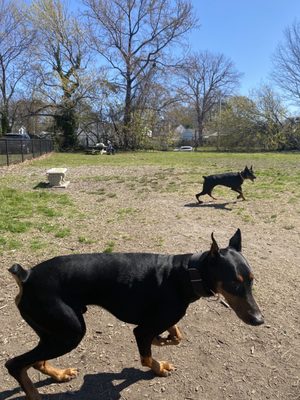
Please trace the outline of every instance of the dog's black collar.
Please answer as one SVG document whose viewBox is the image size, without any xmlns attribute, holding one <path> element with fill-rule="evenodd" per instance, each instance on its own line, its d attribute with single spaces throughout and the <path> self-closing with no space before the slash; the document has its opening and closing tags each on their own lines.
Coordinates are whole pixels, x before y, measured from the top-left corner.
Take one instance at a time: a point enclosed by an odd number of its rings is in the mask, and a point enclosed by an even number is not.
<svg viewBox="0 0 300 400">
<path fill-rule="evenodd" d="M 196 298 L 211 296 L 211 291 L 206 284 L 202 274 L 201 273 L 201 263 L 204 258 L 206 254 L 202 253 L 198 253 L 196 254 L 192 254 L 189 260 L 188 264 L 188 268 L 189 276 L 193 291 Z"/>
</svg>

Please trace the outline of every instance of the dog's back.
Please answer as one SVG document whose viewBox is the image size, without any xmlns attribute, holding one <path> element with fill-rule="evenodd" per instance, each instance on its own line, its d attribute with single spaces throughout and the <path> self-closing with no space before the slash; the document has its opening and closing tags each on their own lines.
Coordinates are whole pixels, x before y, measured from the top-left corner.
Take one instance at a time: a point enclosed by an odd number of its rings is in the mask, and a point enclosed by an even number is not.
<svg viewBox="0 0 300 400">
<path fill-rule="evenodd" d="M 231 188 L 238 187 L 243 183 L 243 179 L 240 173 L 236 172 L 230 172 L 228 173 L 217 174 L 215 175 L 203 176 L 204 180 L 204 188 L 213 188 L 218 185 L 222 185 Z"/>
<path fill-rule="evenodd" d="M 182 265 L 187 263 L 188 255 L 170 255 L 143 253 L 95 253 L 91 254 L 76 254 L 56 257 L 38 264 L 27 272 L 19 265 L 13 267 L 11 272 L 21 284 L 19 284 L 21 290 L 18 299 L 19 309 L 27 308 L 27 303 L 38 303 L 47 307 L 62 301 L 83 311 L 86 305 L 93 304 L 102 306 L 118 318 L 129 323 L 138 324 L 147 310 L 151 309 L 152 304 L 163 302 L 166 295 L 165 282 L 168 281 L 168 290 L 175 290 L 170 283 L 177 285 L 177 282 L 181 283 Z M 180 290 L 176 287 L 177 295 L 180 296 Z M 50 275 L 56 279 L 49 279 Z M 47 299 L 43 294 L 47 292 Z"/>
</svg>

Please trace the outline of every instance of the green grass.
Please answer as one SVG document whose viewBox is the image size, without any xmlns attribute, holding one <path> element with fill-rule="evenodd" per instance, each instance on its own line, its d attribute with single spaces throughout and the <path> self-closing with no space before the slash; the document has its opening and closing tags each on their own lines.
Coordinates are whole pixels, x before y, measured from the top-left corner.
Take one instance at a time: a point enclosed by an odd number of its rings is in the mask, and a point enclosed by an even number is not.
<svg viewBox="0 0 300 400">
<path fill-rule="evenodd" d="M 0 202 L 1 206 L 0 211 L 0 232 L 6 232 L 19 233 L 28 231 L 32 226 L 32 217 L 41 217 L 52 218 L 61 215 L 66 207 L 72 205 L 72 203 L 66 195 L 58 195 L 47 192 L 35 191 L 19 191 L 8 187 L 0 189 Z"/>
<path fill-rule="evenodd" d="M 291 165 L 289 164 L 299 165 L 299 161 L 300 153 L 231 153 L 203 152 L 183 153 L 171 152 L 138 152 L 118 153 L 113 156 L 101 156 L 93 157 L 79 153 L 75 154 L 69 153 L 55 153 L 46 158 L 33 160 L 31 165 L 34 165 L 48 168 L 53 167 L 61 167 L 93 166 L 97 165 L 124 166 L 148 165 L 169 167 L 169 171 L 176 167 L 197 167 L 202 166 L 205 168 L 213 167 L 214 171 L 223 171 L 225 165 L 228 168 L 239 165 L 241 169 L 247 164 L 249 165 L 253 164 L 254 168 L 258 165 L 267 163 L 270 168 L 273 166 L 277 170 L 277 163 Z M 102 179 L 107 180 L 107 177 Z"/>
<path fill-rule="evenodd" d="M 114 241 L 110 241 L 106 243 L 106 246 L 104 250 L 102 251 L 105 253 L 112 253 L 114 251 L 115 247 L 115 245 L 116 245 Z"/>
<path fill-rule="evenodd" d="M 60 229 L 55 233 L 55 237 L 58 238 L 64 238 L 70 236 L 71 232 L 70 228 L 62 228 L 64 229 Z"/>
<path fill-rule="evenodd" d="M 134 220 L 140 223 L 147 223 L 147 217 L 139 209 L 120 204 L 118 194 L 120 188 L 133 198 L 150 198 L 149 194 L 157 192 L 170 196 L 177 194 L 192 201 L 197 190 L 201 190 L 204 175 L 222 172 L 242 170 L 245 165 L 252 165 L 257 178 L 254 184 L 247 182 L 244 186 L 245 197 L 254 201 L 259 199 L 269 204 L 273 201 L 284 201 L 296 209 L 299 203 L 300 195 L 300 153 L 210 153 L 206 152 L 188 153 L 166 152 L 136 152 L 132 153 L 118 153 L 114 156 L 91 156 L 83 154 L 55 153 L 43 159 L 35 159 L 21 168 L 30 168 L 30 175 L 7 174 L 0 177 L 0 252 L 18 249 L 40 251 L 44 246 L 55 247 L 57 239 L 67 239 L 71 237 L 83 245 L 95 243 L 85 229 L 89 222 L 89 217 L 84 210 L 79 214 L 80 204 L 74 204 L 68 192 L 54 191 L 42 188 L 34 189 L 41 176 L 39 168 L 34 173 L 34 168 L 66 167 L 70 170 L 80 166 L 88 167 L 82 175 L 75 174 L 74 182 L 91 182 L 91 188 L 79 192 L 97 196 L 96 202 L 100 211 L 103 206 L 101 202 L 108 202 L 113 212 L 108 214 L 104 223 L 109 224 L 108 230 L 114 230 L 114 224 Z M 243 203 L 237 203 L 234 213 L 245 223 L 255 223 L 255 218 L 259 218 L 269 224 L 275 224 L 283 216 L 268 208 L 258 210 L 254 216 Z M 233 193 L 228 193 L 228 188 L 217 187 L 215 194 L 217 198 L 234 198 Z M 106 242 L 104 252 L 114 251 L 116 245 L 114 241 Z M 98 175 L 90 176 L 88 166 L 100 166 L 101 170 L 93 170 Z M 287 221 L 284 225 L 285 230 L 295 229 L 293 222 Z M 106 166 L 110 168 L 109 176 L 100 174 Z M 163 247 L 164 243 L 157 237 L 156 247 Z M 177 220 L 184 217 L 179 212 L 174 216 Z M 131 173 L 134 169 L 141 167 L 138 174 Z M 130 168 L 129 174 L 125 166 Z"/>
<path fill-rule="evenodd" d="M 88 238 L 82 235 L 78 237 L 78 242 L 82 244 L 90 244 L 94 243 L 94 240 Z"/>
<path fill-rule="evenodd" d="M 37 251 L 42 249 L 46 247 L 47 245 L 47 243 L 42 241 L 39 239 L 35 239 L 30 242 L 30 249 L 34 251 Z"/>
<path fill-rule="evenodd" d="M 116 211 L 118 220 L 123 220 L 127 217 L 131 217 L 130 216 L 137 213 L 137 210 L 133 208 L 129 207 L 127 208 L 121 208 Z"/>
<path fill-rule="evenodd" d="M 128 190 L 132 191 L 136 190 L 140 192 L 145 191 L 183 192 L 192 185 L 201 184 L 203 180 L 202 176 L 214 173 L 242 170 L 245 165 L 252 165 L 257 176 L 253 197 L 262 198 L 271 192 L 275 194 L 287 191 L 299 197 L 300 177 L 300 153 L 230 153 L 204 152 L 180 153 L 171 151 L 169 152 L 142 152 L 118 153 L 113 156 L 91 156 L 79 153 L 75 154 L 65 153 L 55 153 L 44 159 L 32 161 L 31 165 L 48 168 L 56 166 L 63 166 L 69 168 L 80 166 L 101 166 L 120 167 L 151 166 L 160 167 L 161 171 L 149 176 L 137 177 L 120 175 L 120 171 L 116 170 L 116 175 L 85 177 L 93 181 L 118 183 L 127 185 Z M 99 189 L 99 194 L 104 194 L 104 189 Z M 114 197 L 116 194 L 107 194 L 108 197 Z M 249 182 L 248 188 L 254 189 Z"/>
<path fill-rule="evenodd" d="M 4 249 L 7 250 L 16 250 L 21 248 L 22 247 L 22 243 L 20 241 L 13 238 L 10 238 L 0 237 L 0 255 Z"/>
<path fill-rule="evenodd" d="M 63 237 L 70 233 L 61 229 L 59 223 L 52 222 L 72 211 L 73 215 L 75 208 L 67 194 L 59 194 L 37 190 L 28 191 L 13 189 L 9 187 L 2 187 L 0 190 L 0 239 L 0 251 L 5 250 L 10 250 L 23 247 L 24 242 L 17 238 L 17 235 L 28 234 L 32 235 L 36 232 L 52 233 L 57 237 Z M 39 248 L 38 239 L 32 239 L 30 246 L 33 249 Z"/>
</svg>

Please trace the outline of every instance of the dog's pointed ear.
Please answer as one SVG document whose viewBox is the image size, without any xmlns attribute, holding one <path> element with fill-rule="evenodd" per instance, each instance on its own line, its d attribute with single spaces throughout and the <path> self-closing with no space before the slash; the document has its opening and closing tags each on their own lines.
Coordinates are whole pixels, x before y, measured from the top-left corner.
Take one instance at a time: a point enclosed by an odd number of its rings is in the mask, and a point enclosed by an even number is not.
<svg viewBox="0 0 300 400">
<path fill-rule="evenodd" d="M 219 247 L 214 237 L 213 232 L 212 232 L 211 236 L 212 242 L 210 250 L 210 254 L 214 256 L 215 255 L 217 255 L 219 251 Z"/>
<path fill-rule="evenodd" d="M 229 242 L 229 246 L 233 248 L 239 252 L 241 252 L 242 246 L 241 232 L 240 229 L 237 229 L 237 230 L 230 240 Z"/>
<path fill-rule="evenodd" d="M 253 168 L 251 164 L 250 171 L 253 172 Z"/>
</svg>

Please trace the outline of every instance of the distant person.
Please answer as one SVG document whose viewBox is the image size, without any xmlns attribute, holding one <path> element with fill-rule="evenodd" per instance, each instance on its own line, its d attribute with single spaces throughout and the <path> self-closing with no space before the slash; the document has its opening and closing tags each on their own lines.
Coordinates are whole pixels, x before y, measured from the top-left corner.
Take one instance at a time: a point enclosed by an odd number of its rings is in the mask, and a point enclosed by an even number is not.
<svg viewBox="0 0 300 400">
<path fill-rule="evenodd" d="M 108 155 L 113 155 L 115 154 L 115 150 L 111 142 L 111 141 L 108 140 L 107 145 L 106 151 Z"/>
</svg>

